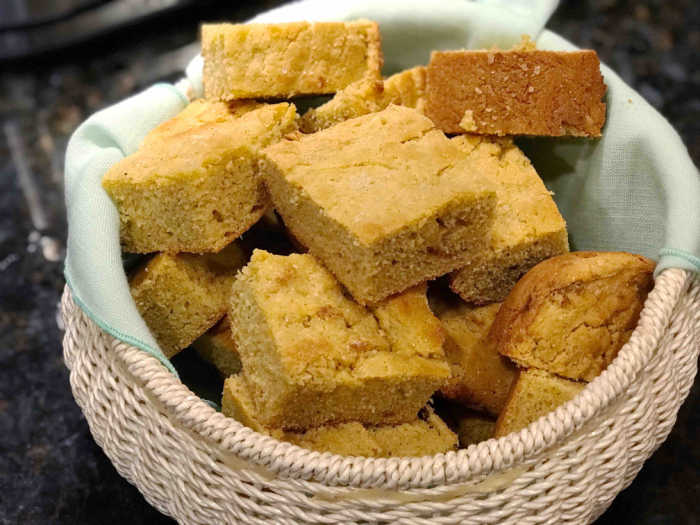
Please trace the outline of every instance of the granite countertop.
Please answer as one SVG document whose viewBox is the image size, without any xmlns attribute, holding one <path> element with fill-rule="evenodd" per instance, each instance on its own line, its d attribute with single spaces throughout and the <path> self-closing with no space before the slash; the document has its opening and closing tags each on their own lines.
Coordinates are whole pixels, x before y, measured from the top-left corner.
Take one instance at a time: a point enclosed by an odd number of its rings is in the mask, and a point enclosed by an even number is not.
<svg viewBox="0 0 700 525">
<path fill-rule="evenodd" d="M 136 489 L 120 477 L 91 437 L 88 426 L 70 393 L 68 373 L 62 361 L 61 328 L 57 308 L 64 282 L 62 274 L 66 229 L 62 182 L 63 156 L 69 135 L 88 114 L 125 97 L 157 79 L 173 79 L 165 64 L 182 59 L 174 51 L 196 40 L 198 20 L 242 20 L 282 2 L 266 1 L 248 5 L 241 1 L 228 8 L 208 2 L 206 6 L 181 10 L 83 45 L 24 62 L 0 65 L 0 295 L 0 524 L 67 523 L 104 524 L 128 522 L 134 524 L 173 523 L 148 505 Z M 696 165 L 700 162 L 700 4 L 694 0 L 627 2 L 608 0 L 590 0 L 583 2 L 564 2 L 548 26 L 578 45 L 591 48 L 672 122 L 683 138 Z M 620 494 L 598 524 L 699 524 L 696 501 L 700 493 L 700 410 L 697 381 L 667 442 L 652 456 L 631 486 Z"/>
</svg>

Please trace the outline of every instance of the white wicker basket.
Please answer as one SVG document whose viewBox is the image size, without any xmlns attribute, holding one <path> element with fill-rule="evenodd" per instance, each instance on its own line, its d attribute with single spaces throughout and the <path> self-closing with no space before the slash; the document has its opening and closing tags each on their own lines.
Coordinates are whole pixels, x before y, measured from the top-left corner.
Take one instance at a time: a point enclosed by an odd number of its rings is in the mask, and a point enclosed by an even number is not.
<svg viewBox="0 0 700 525">
<path fill-rule="evenodd" d="M 153 506 L 181 522 L 196 524 L 237 523 L 436 523 L 484 524 L 589 523 L 599 516 L 622 489 L 629 485 L 647 458 L 665 440 L 695 377 L 700 346 L 700 282 L 683 270 L 673 269 L 662 272 L 645 305 L 638 327 L 611 366 L 572 401 L 515 434 L 483 442 L 460 451 L 423 458 L 363 459 L 313 452 L 263 436 L 216 412 L 167 371 L 155 358 L 106 334 L 75 305 L 66 287 L 62 305 L 65 324 L 64 352 L 74 396 L 84 413 L 94 437 L 122 475 L 137 487 Z"/>
</svg>

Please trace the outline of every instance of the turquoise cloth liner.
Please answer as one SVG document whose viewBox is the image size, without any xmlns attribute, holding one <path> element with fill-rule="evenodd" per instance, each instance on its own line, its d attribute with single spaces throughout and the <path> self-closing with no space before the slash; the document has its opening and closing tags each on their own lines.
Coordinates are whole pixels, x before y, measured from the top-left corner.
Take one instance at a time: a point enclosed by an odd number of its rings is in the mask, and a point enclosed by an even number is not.
<svg viewBox="0 0 700 525">
<path fill-rule="evenodd" d="M 573 139 L 519 139 L 519 143 L 532 159 L 567 221 L 573 249 L 624 250 L 659 259 L 657 272 L 670 267 L 700 270 L 700 177 L 679 137 L 666 120 L 606 66 L 601 67 L 607 86 L 608 116 L 602 140 Z M 157 357 L 171 372 L 176 373 L 142 320 L 131 297 L 121 260 L 118 211 L 101 187 L 101 178 L 109 167 L 125 156 L 133 153 L 147 132 L 183 109 L 188 101 L 173 85 L 160 84 L 91 116 L 73 134 L 66 153 L 65 181 L 69 229 L 65 276 L 77 303 L 104 331 Z M 506 49 L 519 41 L 522 34 L 529 34 L 541 49 L 576 49 L 570 42 L 542 28 L 556 7 L 557 1 L 493 0 L 489 1 L 443 0 L 436 2 L 400 0 L 331 2 L 310 0 L 277 8 L 253 19 L 258 22 L 309 20 L 347 20 L 364 17 L 380 22 L 387 74 L 427 62 L 432 49 L 484 48 L 495 45 Z M 202 93 L 202 60 L 198 55 L 187 68 L 186 75 L 195 93 Z"/>
</svg>

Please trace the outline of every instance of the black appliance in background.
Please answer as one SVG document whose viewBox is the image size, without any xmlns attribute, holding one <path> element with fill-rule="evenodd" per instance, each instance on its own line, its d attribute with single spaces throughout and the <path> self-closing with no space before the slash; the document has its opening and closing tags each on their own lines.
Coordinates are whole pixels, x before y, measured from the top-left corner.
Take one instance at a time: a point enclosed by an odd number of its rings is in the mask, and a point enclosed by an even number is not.
<svg viewBox="0 0 700 525">
<path fill-rule="evenodd" d="M 0 61 L 20 59 L 81 42 L 111 31 L 164 13 L 195 4 L 206 4 L 210 2 L 198 2 L 194 0 L 0 0 Z"/>
</svg>

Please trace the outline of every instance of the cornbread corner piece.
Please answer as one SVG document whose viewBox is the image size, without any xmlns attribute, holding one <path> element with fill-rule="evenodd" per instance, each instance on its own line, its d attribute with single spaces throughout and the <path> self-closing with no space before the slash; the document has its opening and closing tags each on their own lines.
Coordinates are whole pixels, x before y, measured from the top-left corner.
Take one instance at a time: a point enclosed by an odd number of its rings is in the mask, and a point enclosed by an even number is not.
<svg viewBox="0 0 700 525">
<path fill-rule="evenodd" d="M 411 421 L 431 396 L 449 377 L 449 368 L 440 347 L 392 344 L 399 336 L 386 334 L 396 323 L 378 321 L 372 313 L 347 297 L 334 277 L 310 254 L 277 256 L 257 249 L 247 266 L 240 271 L 232 288 L 230 318 L 234 339 L 237 343 L 245 377 L 259 410 L 259 418 L 263 425 L 288 429 L 305 429 L 335 422 L 354 421 L 369 424 L 393 424 Z"/>
<path fill-rule="evenodd" d="M 541 370 L 533 368 L 520 371 L 511 391 L 507 403 L 497 421 L 494 430 L 494 437 L 501 437 L 524 428 L 544 415 L 554 410 L 559 406 L 574 398 L 585 387 L 585 383 L 565 379 Z"/>
<path fill-rule="evenodd" d="M 334 93 L 363 78 L 381 80 L 380 72 L 383 62 L 379 29 L 377 23 L 367 20 L 358 20 L 350 22 L 299 22 L 272 24 L 202 24 L 203 85 L 206 98 L 225 100 L 253 98 L 287 98 L 299 95 L 317 95 Z"/>
<path fill-rule="evenodd" d="M 654 262 L 639 255 L 620 252 L 574 252 L 549 259 L 537 265 L 518 282 L 502 305 L 494 321 L 490 335 L 496 342 L 497 350 L 523 367 L 535 367 L 570 379 L 590 381 L 606 368 L 630 337 L 637 323 L 647 295 L 653 285 Z"/>
<path fill-rule="evenodd" d="M 417 418 L 413 421 L 396 425 L 385 425 L 371 426 L 353 422 L 330 424 L 301 431 L 285 431 L 265 426 L 259 421 L 255 405 L 243 376 L 231 376 L 225 380 L 222 401 L 222 414 L 235 419 L 254 430 L 307 449 L 349 456 L 380 457 L 402 457 L 430 455 L 447 452 L 457 447 L 457 437 L 428 405 L 421 410 Z"/>
<path fill-rule="evenodd" d="M 284 141 L 265 149 L 261 168 L 275 207 L 294 236 L 328 267 L 362 305 L 377 302 L 391 295 L 465 265 L 471 257 L 470 252 L 488 247 L 495 203 L 493 184 L 471 169 L 459 148 L 434 127 L 433 123 L 414 109 L 391 105 L 387 109 L 343 122 L 320 132 Z"/>
<path fill-rule="evenodd" d="M 246 263 L 246 254 L 233 242 L 219 253 L 201 255 L 181 254 L 173 255 L 162 253 L 155 256 L 131 275 L 129 281 L 131 294 L 140 313 L 165 355 L 170 358 L 186 347 L 203 334 L 225 315 L 231 286 L 236 272 Z"/>
<path fill-rule="evenodd" d="M 527 135 L 599 137 L 605 120 L 606 107 L 602 100 L 606 90 L 601 73 L 598 55 L 592 50 L 567 51 L 546 51 L 523 47 L 505 51 L 483 50 L 433 51 L 427 70 L 426 113 L 445 133 L 462 133 L 466 131 L 486 135 Z"/>
<path fill-rule="evenodd" d="M 222 320 L 193 342 L 192 346 L 203 359 L 215 366 L 223 377 L 227 377 L 231 375 L 239 373 L 241 369 L 241 364 L 236 345 L 232 337 L 231 332 L 230 323 L 226 315 Z"/>
<path fill-rule="evenodd" d="M 269 204 L 269 199 L 257 171 L 258 149 L 278 141 L 286 134 L 296 130 L 296 111 L 294 106 L 286 103 L 256 106 L 252 103 L 227 104 L 220 102 L 195 101 L 179 114 L 150 133 L 136 152 L 117 163 L 103 177 L 102 184 L 119 211 L 121 244 L 126 252 L 149 253 L 159 251 L 201 253 L 218 251 L 249 228 L 262 216 Z"/>
<path fill-rule="evenodd" d="M 394 74 L 384 81 L 371 79 L 357 81 L 336 94 L 331 100 L 317 108 L 311 108 L 303 116 L 300 123 L 300 129 L 306 133 L 316 132 L 346 120 L 384 109 L 391 104 L 414 108 L 422 114 L 424 111 L 425 101 L 426 69 L 423 65 Z"/>
<path fill-rule="evenodd" d="M 451 288 L 467 302 L 481 305 L 504 300 L 517 281 L 532 267 L 543 260 L 569 251 L 566 224 L 549 192 L 524 153 L 509 139 L 497 139 L 475 136 L 463 135 L 451 139 L 465 154 L 467 162 L 472 169 L 493 182 L 498 199 L 496 207 L 490 246 L 485 250 L 474 252 L 467 265 L 452 274 Z"/>
<path fill-rule="evenodd" d="M 498 416 L 503 407 L 517 372 L 516 368 L 505 358 L 498 353 L 494 343 L 487 337 L 492 324 L 500 307 L 500 303 L 479 307 L 470 306 L 455 297 L 456 300 L 446 301 L 435 311 L 446 333 L 445 353 L 451 369 L 451 377 L 448 383 L 440 389 L 440 396 L 476 410 L 483 410 L 494 416 Z"/>
</svg>

